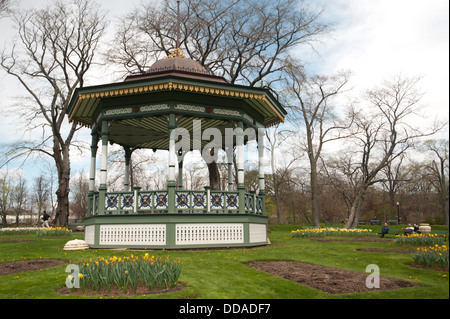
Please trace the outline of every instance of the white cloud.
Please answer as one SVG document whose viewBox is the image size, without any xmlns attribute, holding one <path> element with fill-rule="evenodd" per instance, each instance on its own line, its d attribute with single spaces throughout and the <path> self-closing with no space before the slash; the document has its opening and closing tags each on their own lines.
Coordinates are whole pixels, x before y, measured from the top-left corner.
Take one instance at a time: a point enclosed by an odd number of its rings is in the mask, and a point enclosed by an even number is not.
<svg viewBox="0 0 450 319">
<path fill-rule="evenodd" d="M 339 70 L 346 69 L 352 70 L 354 75 L 352 83 L 356 89 L 355 94 L 379 84 L 382 80 L 398 73 L 413 76 L 422 75 L 424 79 L 420 83 L 420 88 L 425 94 L 422 103 L 427 106 L 424 110 L 424 114 L 449 120 L 449 2 L 445 0 L 422 1 L 418 0 L 330 0 L 323 2 L 327 9 L 323 18 L 335 24 L 332 39 L 326 39 L 323 44 L 318 46 L 319 57 L 306 54 L 303 50 L 299 52 L 299 57 L 305 57 L 310 63 L 310 67 L 317 73 L 330 74 Z"/>
</svg>

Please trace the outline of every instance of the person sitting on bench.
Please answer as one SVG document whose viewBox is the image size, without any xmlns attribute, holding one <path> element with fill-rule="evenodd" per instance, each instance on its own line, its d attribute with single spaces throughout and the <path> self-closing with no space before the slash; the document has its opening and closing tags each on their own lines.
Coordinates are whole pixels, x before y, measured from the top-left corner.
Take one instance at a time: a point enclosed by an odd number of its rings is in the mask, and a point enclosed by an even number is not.
<svg viewBox="0 0 450 319">
<path fill-rule="evenodd" d="M 387 223 L 384 223 L 384 225 L 381 229 L 381 237 L 384 237 L 385 234 L 389 233 L 389 228 Z"/>
<path fill-rule="evenodd" d="M 413 234 L 414 230 L 414 228 L 410 225 L 412 224 L 408 224 L 408 226 L 405 230 L 404 228 L 404 235 L 409 235 Z"/>
</svg>

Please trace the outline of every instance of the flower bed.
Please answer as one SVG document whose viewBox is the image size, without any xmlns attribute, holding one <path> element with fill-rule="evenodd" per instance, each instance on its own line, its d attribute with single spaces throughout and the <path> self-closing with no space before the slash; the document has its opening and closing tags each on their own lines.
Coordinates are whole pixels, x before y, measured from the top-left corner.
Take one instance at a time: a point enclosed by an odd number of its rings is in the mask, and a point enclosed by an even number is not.
<svg viewBox="0 0 450 319">
<path fill-rule="evenodd" d="M 373 236 L 377 234 L 370 229 L 355 229 L 339 228 L 330 227 L 326 228 L 313 228 L 299 229 L 291 231 L 291 235 L 295 238 L 304 237 L 315 237 L 338 236 Z"/>
<path fill-rule="evenodd" d="M 35 234 L 38 236 L 71 236 L 72 231 L 67 228 L 63 227 L 51 227 L 47 228 L 41 227 L 14 227 L 10 228 L 4 228 L 0 229 L 0 235 L 24 235 Z"/>
<path fill-rule="evenodd" d="M 151 291 L 155 288 L 162 289 L 165 287 L 167 289 L 174 287 L 181 273 L 182 263 L 178 260 L 171 261 L 169 257 L 163 258 L 156 258 L 147 254 L 140 257 L 131 255 L 130 257 L 112 257 L 108 259 L 101 257 L 96 259 L 80 260 L 78 264 L 79 270 L 78 274 L 80 287 L 84 293 L 86 289 L 91 289 L 98 292 L 102 286 L 109 294 L 112 286 L 116 287 L 121 291 L 126 292 L 129 286 L 135 294 L 139 282 Z"/>
<path fill-rule="evenodd" d="M 443 245 L 446 240 L 446 236 L 440 236 L 436 234 L 412 234 L 410 235 L 396 235 L 395 240 L 394 239 L 395 244 L 406 245 L 419 245 L 428 246 Z"/>
<path fill-rule="evenodd" d="M 63 227 L 52 227 L 48 228 L 40 228 L 36 230 L 36 235 L 39 236 L 70 236 L 72 232 L 72 231 L 67 228 Z"/>
<path fill-rule="evenodd" d="M 35 234 L 37 230 L 41 229 L 38 227 L 9 227 L 7 228 L 0 228 L 0 235 L 6 235 L 25 234 Z"/>
<path fill-rule="evenodd" d="M 442 268 L 449 267 L 449 256 L 448 249 L 446 245 L 434 245 L 436 246 L 421 247 L 417 248 L 417 252 L 413 254 L 414 263 L 430 267 L 435 267 L 433 266 L 438 265 Z"/>
</svg>

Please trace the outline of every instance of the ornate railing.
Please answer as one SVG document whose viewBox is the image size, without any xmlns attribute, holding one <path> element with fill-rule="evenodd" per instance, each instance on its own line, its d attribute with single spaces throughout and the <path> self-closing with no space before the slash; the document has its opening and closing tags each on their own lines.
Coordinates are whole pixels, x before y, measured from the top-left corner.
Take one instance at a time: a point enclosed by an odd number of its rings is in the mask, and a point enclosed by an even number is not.
<svg viewBox="0 0 450 319">
<path fill-rule="evenodd" d="M 174 195 L 174 213 L 189 214 L 203 214 L 207 213 L 224 214 L 238 214 L 242 213 L 249 214 L 264 215 L 264 197 L 258 195 L 254 192 L 247 193 L 236 191 L 213 191 L 206 187 L 204 191 L 198 190 L 175 190 Z M 89 195 L 89 215 L 105 214 L 110 215 L 133 214 L 148 214 L 169 213 L 171 209 L 169 196 L 170 192 L 168 190 L 148 191 L 141 190 L 137 186 L 134 191 L 128 192 L 107 192 L 103 194 L 96 192 Z"/>
</svg>

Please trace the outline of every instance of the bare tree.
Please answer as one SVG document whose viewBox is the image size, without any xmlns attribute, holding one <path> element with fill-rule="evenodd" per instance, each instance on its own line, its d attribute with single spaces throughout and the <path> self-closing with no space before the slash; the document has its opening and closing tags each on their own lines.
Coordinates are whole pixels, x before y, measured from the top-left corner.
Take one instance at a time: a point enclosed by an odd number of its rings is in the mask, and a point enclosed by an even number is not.
<svg viewBox="0 0 450 319">
<path fill-rule="evenodd" d="M 388 164 L 401 156 L 410 148 L 416 139 L 435 133 L 438 129 L 434 128 L 426 131 L 422 131 L 412 124 L 413 117 L 417 112 L 422 94 L 416 89 L 421 77 L 406 77 L 398 75 L 391 79 L 383 82 L 381 86 L 367 92 L 364 107 L 357 112 L 354 108 L 351 115 L 354 119 L 353 126 L 354 134 L 345 147 L 345 152 L 342 152 L 340 164 L 334 166 L 335 172 L 339 172 L 346 177 L 351 191 L 346 193 L 347 202 L 349 206 L 348 219 L 344 227 L 357 227 L 364 198 L 369 187 L 383 180 L 380 173 Z"/>
<path fill-rule="evenodd" d="M 7 224 L 7 217 L 9 210 L 11 207 L 11 192 L 13 187 L 11 184 L 11 179 L 9 171 L 5 170 L 7 171 L 2 172 L 2 176 L 0 178 L 0 211 L 1 215 L 2 223 L 5 227 Z"/>
<path fill-rule="evenodd" d="M 403 153 L 394 161 L 388 161 L 385 167 L 381 170 L 384 175 L 384 179 L 382 182 L 384 188 L 387 192 L 389 197 L 389 203 L 391 207 L 395 207 L 396 205 L 395 195 L 397 194 L 403 183 L 406 179 L 407 174 L 404 169 L 404 164 L 403 162 L 407 154 Z"/>
<path fill-rule="evenodd" d="M 433 154 L 435 158 L 429 161 L 426 165 L 426 167 L 432 177 L 432 182 L 439 196 L 439 200 L 441 208 L 442 215 L 444 218 L 445 225 L 449 225 L 449 140 L 429 140 L 424 142 L 423 148 Z"/>
<path fill-rule="evenodd" d="M 73 143 L 74 135 L 78 128 L 76 123 L 68 124 L 67 115 L 70 98 L 76 87 L 82 87 L 86 73 L 90 69 L 100 39 L 106 28 L 105 17 L 100 13 L 98 5 L 88 0 L 76 0 L 69 2 L 55 2 L 46 9 L 15 12 L 14 18 L 18 30 L 17 41 L 9 52 L 3 50 L 0 61 L 2 68 L 19 82 L 25 91 L 28 99 L 20 110 L 20 116 L 25 122 L 25 129 L 34 138 L 28 141 L 24 139 L 14 144 L 10 151 L 5 154 L 4 163 L 19 157 L 28 157 L 36 152 L 51 157 L 54 161 L 58 174 L 57 207 L 54 223 L 59 226 L 67 226 L 69 209 L 70 147 Z"/>
<path fill-rule="evenodd" d="M 310 170 L 311 201 L 313 224 L 318 227 L 320 226 L 320 213 L 318 203 L 319 190 L 318 179 L 318 162 L 325 144 L 345 137 L 341 133 L 351 125 L 351 117 L 344 121 L 339 119 L 335 112 L 334 98 L 346 92 L 346 86 L 350 77 L 350 72 L 343 71 L 331 76 L 305 76 L 298 65 L 292 64 L 287 73 L 286 82 L 290 107 L 292 120 L 299 129 L 304 129 L 306 137 L 304 145 L 302 142 L 302 148 L 308 155 Z"/>
<path fill-rule="evenodd" d="M 232 83 L 239 83 L 252 86 L 269 86 L 274 81 L 278 81 L 284 66 L 284 61 L 292 49 L 299 45 L 311 45 L 329 30 L 328 25 L 319 20 L 324 9 L 313 11 L 306 5 L 296 0 L 275 1 L 266 0 L 184 0 L 180 7 L 180 21 L 181 27 L 179 45 L 185 55 L 197 61 L 209 71 L 224 76 Z M 170 54 L 177 44 L 177 5 L 175 1 L 165 0 L 160 4 L 155 6 L 154 2 L 142 3 L 123 18 L 114 40 L 119 46 L 111 49 L 109 55 L 110 61 L 122 65 L 129 72 L 144 72 L 158 56 Z"/>
<path fill-rule="evenodd" d="M 16 185 L 12 187 L 11 196 L 11 203 L 15 214 L 16 220 L 16 225 L 18 226 L 19 225 L 20 217 L 24 211 L 28 200 L 28 196 L 26 184 L 26 180 L 23 176 L 22 174 L 19 174 Z"/>
<path fill-rule="evenodd" d="M 85 217 L 88 210 L 88 202 L 87 202 L 89 190 L 89 179 L 84 172 L 80 172 L 76 177 L 71 179 L 71 189 L 72 189 L 71 193 L 72 197 L 71 206 L 71 213 L 75 219 L 79 220 Z"/>
<path fill-rule="evenodd" d="M 130 13 L 122 18 L 121 26 L 117 32 L 114 42 L 120 45 L 109 51 L 109 61 L 122 65 L 128 72 L 144 72 L 157 57 L 170 54 L 178 45 L 187 57 L 197 61 L 210 72 L 225 77 L 230 83 L 272 88 L 281 79 L 291 50 L 300 45 L 311 45 L 329 30 L 329 26 L 320 19 L 324 9 L 312 10 L 306 5 L 296 0 L 275 1 L 271 0 L 185 0 L 180 7 L 180 38 L 178 38 L 177 25 L 178 8 L 175 1 L 165 0 L 158 6 L 152 2 L 142 3 Z M 214 160 L 208 164 L 211 188 L 216 189 L 220 187 L 220 173 Z"/>
<path fill-rule="evenodd" d="M 203 190 L 204 186 L 208 185 L 208 179 L 206 174 L 207 170 L 206 164 L 199 162 L 193 162 L 193 163 L 184 167 L 184 179 L 186 184 L 186 189 Z"/>
<path fill-rule="evenodd" d="M 38 220 L 40 220 L 40 216 L 43 214 L 43 210 L 45 210 L 50 200 L 50 186 L 49 183 L 51 182 L 42 175 L 40 175 L 34 179 L 33 191 L 34 195 L 34 201 L 37 207 L 38 211 Z"/>
<path fill-rule="evenodd" d="M 302 156 L 302 152 L 300 152 L 296 146 L 291 147 L 287 147 L 286 143 L 288 137 L 292 135 L 291 132 L 285 131 L 279 132 L 279 123 L 273 127 L 267 130 L 266 131 L 266 136 L 268 143 L 266 147 L 270 152 L 271 156 L 270 159 L 272 174 L 272 189 L 275 202 L 278 223 L 282 223 L 281 194 L 280 195 L 282 189 L 288 182 L 288 178 L 292 167 Z M 281 159 L 275 155 L 280 153 L 282 143 L 288 151 L 283 151 L 282 159 Z"/>
<path fill-rule="evenodd" d="M 18 2 L 15 0 L 0 0 L 0 18 L 9 16 L 11 14 L 11 10 L 12 6 L 16 4 Z"/>
</svg>

